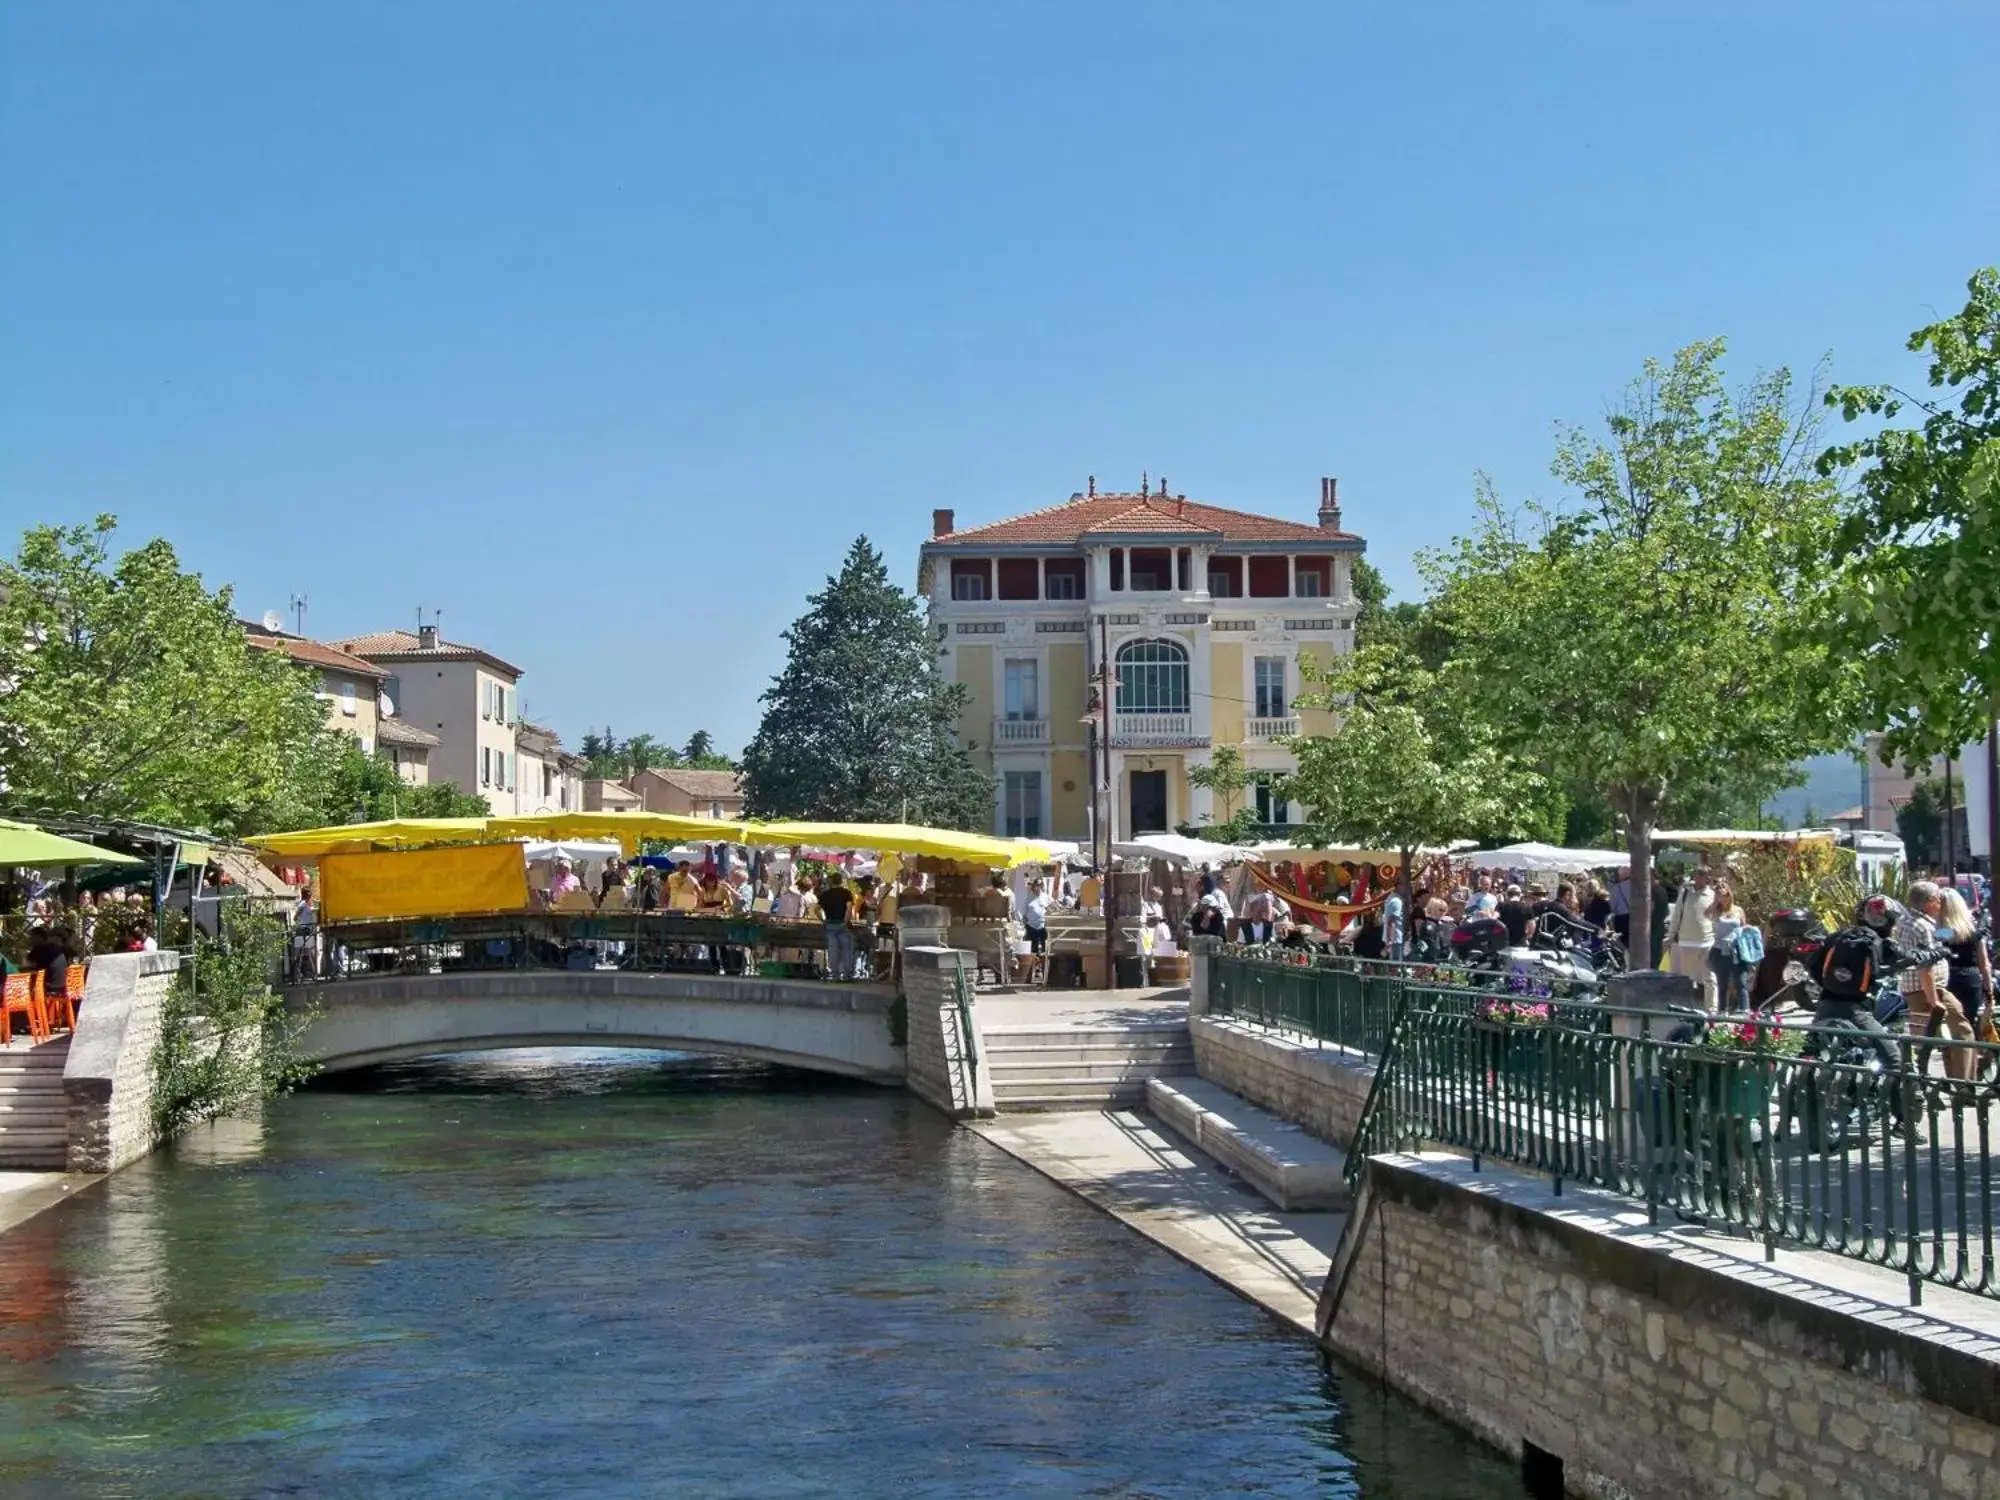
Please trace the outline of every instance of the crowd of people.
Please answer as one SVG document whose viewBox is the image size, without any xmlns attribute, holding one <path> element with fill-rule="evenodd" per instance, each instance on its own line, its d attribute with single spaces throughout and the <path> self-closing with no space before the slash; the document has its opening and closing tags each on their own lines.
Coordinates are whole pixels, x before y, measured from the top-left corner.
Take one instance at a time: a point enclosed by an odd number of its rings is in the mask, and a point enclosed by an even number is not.
<svg viewBox="0 0 2000 1500">
<path fill-rule="evenodd" d="M 779 923 L 819 924 L 825 928 L 823 956 L 815 960 L 824 976 L 839 982 L 868 978 L 892 966 L 899 907 L 907 900 L 921 897 L 929 889 L 929 876 L 905 870 L 899 856 L 883 855 L 872 872 L 850 875 L 836 867 L 806 860 L 795 852 L 750 865 L 724 854 L 706 858 L 700 866 L 684 858 L 667 867 L 655 861 L 607 859 L 590 891 L 570 859 L 559 857 L 537 902 L 545 910 L 639 911 L 705 917 L 767 916 Z"/>
</svg>

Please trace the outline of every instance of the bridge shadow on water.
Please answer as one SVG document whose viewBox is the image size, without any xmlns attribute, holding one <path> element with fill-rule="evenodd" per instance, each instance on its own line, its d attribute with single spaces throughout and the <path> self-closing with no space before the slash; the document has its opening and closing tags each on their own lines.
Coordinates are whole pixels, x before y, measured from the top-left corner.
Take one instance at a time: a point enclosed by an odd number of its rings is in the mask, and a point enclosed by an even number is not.
<svg viewBox="0 0 2000 1500">
<path fill-rule="evenodd" d="M 414 1094 L 539 1097 L 683 1095 L 798 1096 L 833 1094 L 881 1094 L 881 1087 L 833 1075 L 732 1057 L 673 1050 L 557 1046 L 513 1048 L 439 1054 L 320 1075 L 305 1085 L 306 1092 L 333 1094 Z"/>
</svg>

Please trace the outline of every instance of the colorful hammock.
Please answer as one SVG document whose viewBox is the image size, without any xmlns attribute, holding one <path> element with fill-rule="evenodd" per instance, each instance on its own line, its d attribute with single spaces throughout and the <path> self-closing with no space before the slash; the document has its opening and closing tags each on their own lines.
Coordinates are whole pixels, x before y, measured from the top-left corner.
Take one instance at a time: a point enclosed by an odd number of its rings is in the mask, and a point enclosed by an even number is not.
<svg viewBox="0 0 2000 1500">
<path fill-rule="evenodd" d="M 1355 917 L 1379 908 L 1393 892 L 1393 887 L 1387 888 L 1363 901 L 1352 903 L 1327 903 L 1307 897 L 1286 886 L 1278 877 L 1259 864 L 1250 864 L 1249 869 L 1254 880 L 1261 886 L 1282 898 L 1295 909 L 1301 908 L 1325 919 L 1330 930 L 1337 931 Z"/>
</svg>

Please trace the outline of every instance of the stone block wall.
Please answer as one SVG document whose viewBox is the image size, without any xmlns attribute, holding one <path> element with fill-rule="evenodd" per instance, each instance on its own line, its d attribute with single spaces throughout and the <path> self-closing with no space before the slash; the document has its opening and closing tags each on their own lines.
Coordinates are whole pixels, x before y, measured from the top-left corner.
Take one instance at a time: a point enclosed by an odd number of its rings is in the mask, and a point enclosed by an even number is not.
<svg viewBox="0 0 2000 1500">
<path fill-rule="evenodd" d="M 907 1019 L 906 1083 L 918 1096 L 955 1119 L 992 1116 L 995 1112 L 993 1089 L 983 1053 L 975 1040 L 973 1054 L 968 1057 L 961 1017 L 957 976 L 962 971 L 976 1039 L 978 1026 L 977 1003 L 970 993 L 975 956 L 964 951 L 939 947 L 916 947 L 902 949 L 904 995 Z"/>
<path fill-rule="evenodd" d="M 64 1071 L 68 1118 L 67 1167 L 74 1172 L 110 1172 L 150 1152 L 156 1144 L 152 1116 L 153 1058 L 160 1034 L 163 1000 L 179 969 L 178 953 L 109 954 L 93 959 Z"/>
<path fill-rule="evenodd" d="M 1593 1221 L 1577 1197 L 1548 1199 L 1546 1186 L 1434 1157 L 1375 1157 L 1322 1298 L 1320 1332 L 1328 1346 L 1512 1454 L 1531 1444 L 1560 1460 L 1569 1492 L 1596 1497 L 1788 1497 L 1792 1500 L 2000 1500 L 2000 1343 L 1913 1311 L 1844 1295 L 1774 1270 L 1633 1229 L 1608 1211 Z"/>
<path fill-rule="evenodd" d="M 1343 1150 L 1353 1143 L 1375 1072 L 1374 1060 L 1361 1054 L 1325 1048 L 1242 1022 L 1202 1015 L 1189 1018 L 1197 1074 Z"/>
</svg>

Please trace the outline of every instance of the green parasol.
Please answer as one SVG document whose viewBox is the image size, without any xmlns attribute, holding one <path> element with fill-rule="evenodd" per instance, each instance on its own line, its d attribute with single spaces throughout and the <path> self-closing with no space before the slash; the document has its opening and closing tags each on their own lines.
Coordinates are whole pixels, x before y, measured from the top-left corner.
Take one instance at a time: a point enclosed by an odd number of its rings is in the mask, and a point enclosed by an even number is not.
<svg viewBox="0 0 2000 1500">
<path fill-rule="evenodd" d="M 92 864 L 142 865 L 144 860 L 55 835 L 29 824 L 0 819 L 0 867 L 26 867 L 45 868 Z"/>
</svg>

